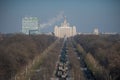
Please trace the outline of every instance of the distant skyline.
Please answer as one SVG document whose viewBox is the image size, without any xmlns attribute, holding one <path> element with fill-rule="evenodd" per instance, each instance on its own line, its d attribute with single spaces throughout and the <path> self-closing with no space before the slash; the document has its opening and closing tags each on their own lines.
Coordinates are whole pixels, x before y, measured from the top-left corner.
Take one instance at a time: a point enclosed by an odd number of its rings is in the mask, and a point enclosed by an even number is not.
<svg viewBox="0 0 120 80">
<path fill-rule="evenodd" d="M 62 21 L 63 23 L 63 18 L 59 18 L 61 19 L 59 20 L 54 19 L 62 12 L 67 18 L 67 20 L 70 24 L 70 26 L 76 26 L 77 30 L 77 32 L 93 32 L 93 29 L 97 27 L 100 31 L 101 32 L 116 32 L 120 33 L 120 0 L 0 0 L 0 32 L 4 33 L 8 33 L 21 32 L 22 26 L 22 18 L 26 16 L 29 17 L 29 16 L 38 17 L 40 21 L 38 22 L 41 24 L 49 23 L 50 20 L 56 20 L 57 22 L 53 21 L 51 25 L 45 25 L 47 26 L 43 28 L 42 27 L 41 32 L 53 32 L 54 30 L 54 26 L 56 25 L 60 25 Z"/>
</svg>

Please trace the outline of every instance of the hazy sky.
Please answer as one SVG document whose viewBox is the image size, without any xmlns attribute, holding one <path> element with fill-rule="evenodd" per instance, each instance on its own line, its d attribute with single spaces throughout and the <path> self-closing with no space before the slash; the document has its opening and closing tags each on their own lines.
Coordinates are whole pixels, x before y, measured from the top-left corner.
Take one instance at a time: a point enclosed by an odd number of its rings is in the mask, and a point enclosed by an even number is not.
<svg viewBox="0 0 120 80">
<path fill-rule="evenodd" d="M 5 33 L 7 33 L 20 32 L 21 30 L 22 17 L 28 16 L 35 16 L 39 18 L 40 20 L 40 24 L 48 22 L 49 20 L 53 18 L 57 15 L 62 12 L 64 12 L 64 14 L 67 18 L 71 26 L 75 25 L 77 29 L 78 32 L 92 32 L 94 28 L 98 27 L 101 32 L 119 32 L 120 34 L 120 0 L 0 0 L 0 32 Z M 53 32 L 53 29 L 55 24 L 52 25 L 47 27 L 46 27 L 41 30 L 43 32 Z M 58 22 L 55 23 L 59 25 L 60 25 L 63 20 L 63 19 Z"/>
</svg>

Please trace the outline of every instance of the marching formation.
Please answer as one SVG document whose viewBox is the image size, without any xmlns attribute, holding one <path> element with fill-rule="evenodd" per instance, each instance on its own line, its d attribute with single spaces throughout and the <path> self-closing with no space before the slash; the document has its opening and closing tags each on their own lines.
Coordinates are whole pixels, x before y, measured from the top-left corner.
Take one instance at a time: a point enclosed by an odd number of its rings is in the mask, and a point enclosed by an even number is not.
<svg viewBox="0 0 120 80">
<path fill-rule="evenodd" d="M 63 49 L 62 47 L 61 53 L 59 57 L 59 60 L 57 64 L 56 65 L 56 71 L 55 76 L 60 80 L 67 80 L 69 72 L 69 64 L 67 52 L 66 46 L 66 42 L 64 42 Z"/>
</svg>

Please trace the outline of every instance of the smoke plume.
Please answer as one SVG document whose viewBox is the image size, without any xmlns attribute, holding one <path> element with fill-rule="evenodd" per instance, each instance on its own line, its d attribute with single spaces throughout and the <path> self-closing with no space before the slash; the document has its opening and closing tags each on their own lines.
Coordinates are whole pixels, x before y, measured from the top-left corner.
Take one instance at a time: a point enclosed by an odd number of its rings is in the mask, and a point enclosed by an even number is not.
<svg viewBox="0 0 120 80">
<path fill-rule="evenodd" d="M 51 19 L 47 22 L 42 24 L 40 24 L 40 28 L 44 28 L 48 26 L 50 26 L 54 24 L 58 21 L 60 21 L 63 17 L 64 12 L 60 12 L 57 16 Z"/>
</svg>

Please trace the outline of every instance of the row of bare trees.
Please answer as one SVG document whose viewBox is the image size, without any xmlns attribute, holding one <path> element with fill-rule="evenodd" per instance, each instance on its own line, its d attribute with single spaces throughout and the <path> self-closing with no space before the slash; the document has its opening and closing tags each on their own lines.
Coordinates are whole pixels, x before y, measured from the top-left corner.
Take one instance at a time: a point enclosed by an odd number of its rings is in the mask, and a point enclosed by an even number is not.
<svg viewBox="0 0 120 80">
<path fill-rule="evenodd" d="M 51 44 L 55 41 L 55 37 L 48 35 L 50 36 L 46 35 L 31 35 L 17 34 L 13 34 L 11 35 L 4 35 L 3 40 L 0 41 L 0 80 L 7 80 L 14 76 L 15 76 L 16 72 L 17 73 L 25 67 L 29 62 L 33 60 L 35 56 L 40 55 L 40 53 L 41 53 Z"/>
<path fill-rule="evenodd" d="M 70 69 L 71 67 L 70 72 L 70 77 L 74 80 L 86 80 L 82 71 L 80 67 L 80 62 L 77 57 L 77 53 L 76 53 L 74 48 L 73 47 L 71 39 L 70 41 L 69 39 L 67 45 L 68 53 L 67 51 L 68 55 L 68 56 L 70 64 Z"/>
<path fill-rule="evenodd" d="M 90 67 L 94 74 L 97 80 L 119 80 L 120 78 L 120 35 L 78 35 L 74 37 L 74 39 L 78 44 L 82 46 L 85 51 L 86 54 L 85 55 L 86 61 L 88 66 Z M 96 72 L 95 70 L 96 68 Z"/>
<path fill-rule="evenodd" d="M 57 41 L 55 45 L 54 45 L 52 49 L 51 49 L 42 55 L 45 55 L 42 57 L 42 61 L 40 65 L 38 65 L 33 69 L 39 69 L 39 71 L 35 73 L 32 73 L 31 77 L 30 75 L 30 80 L 50 80 L 55 77 L 54 74 L 55 76 L 54 70 L 55 72 L 56 63 L 58 60 L 58 56 L 60 55 L 60 51 L 62 47 L 62 42 L 64 42 L 60 40 L 58 41 Z"/>
</svg>

